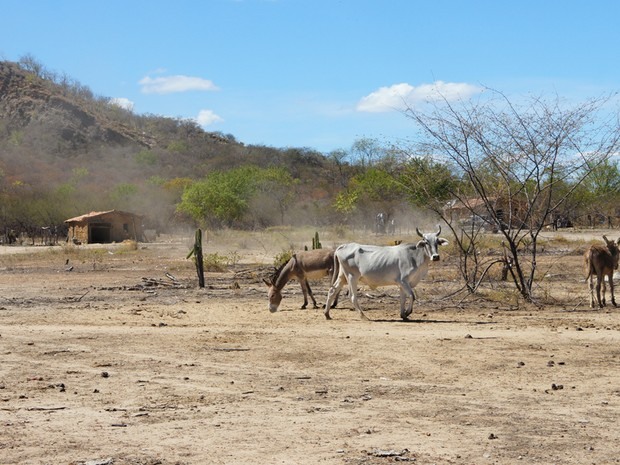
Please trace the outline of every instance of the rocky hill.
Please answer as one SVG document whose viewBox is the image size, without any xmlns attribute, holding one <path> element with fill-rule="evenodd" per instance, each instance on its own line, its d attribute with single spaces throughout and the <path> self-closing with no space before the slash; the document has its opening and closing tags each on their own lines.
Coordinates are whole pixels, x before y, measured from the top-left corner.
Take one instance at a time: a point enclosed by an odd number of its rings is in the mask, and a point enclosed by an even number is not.
<svg viewBox="0 0 620 465">
<path fill-rule="evenodd" d="M 68 78 L 49 73 L 39 66 L 4 61 L 0 63 L 0 149 L 0 169 L 13 176 L 33 182 L 42 182 L 61 175 L 56 169 L 60 159 L 63 172 L 74 168 L 88 166 L 90 171 L 101 169 L 109 176 L 116 172 L 119 182 L 129 178 L 131 173 L 156 175 L 168 178 L 179 176 L 200 176 L 213 169 L 227 169 L 243 163 L 253 163 L 263 166 L 273 164 L 287 166 L 295 173 L 319 169 L 327 161 L 321 154 L 305 149 L 279 149 L 268 147 L 247 146 L 236 141 L 234 136 L 203 131 L 195 122 L 153 115 L 137 115 L 116 105 L 107 97 L 97 97 L 86 87 Z M 45 176 L 37 178 L 36 172 Z"/>
<path fill-rule="evenodd" d="M 236 141 L 235 136 L 203 131 L 194 121 L 170 118 L 154 115 L 139 115 L 118 106 L 108 97 L 96 97 L 87 87 L 66 77 L 47 72 L 39 65 L 26 66 L 22 63 L 0 62 L 0 149 L 0 161 L 6 168 L 17 167 L 19 160 L 33 159 L 34 165 L 45 164 L 54 165 L 59 158 L 70 165 L 76 160 L 81 164 L 88 163 L 93 169 L 103 159 L 123 164 L 141 151 L 153 151 L 155 163 L 148 167 L 150 171 L 163 170 L 166 177 L 177 175 L 200 176 L 206 169 L 227 169 L 242 163 L 255 163 L 263 166 L 267 163 L 278 163 L 298 172 L 318 169 L 326 160 L 321 154 L 307 149 L 282 149 L 260 146 L 247 146 Z"/>
<path fill-rule="evenodd" d="M 336 184 L 333 178 L 334 172 L 343 173 L 342 162 L 335 171 L 334 162 L 316 151 L 302 148 L 280 148 L 246 145 L 237 141 L 234 136 L 204 131 L 196 122 L 153 115 L 138 115 L 117 105 L 108 97 L 95 96 L 89 88 L 67 77 L 52 73 L 31 59 L 18 62 L 0 62 L 0 202 L 1 210 L 0 226 L 22 222 L 24 217 L 35 218 L 28 221 L 37 224 L 50 224 L 62 219 L 93 210 L 124 209 L 143 212 L 149 211 L 159 218 L 172 218 L 184 186 L 215 171 L 224 171 L 244 165 L 254 165 L 264 168 L 275 166 L 285 168 L 296 181 L 297 194 L 302 201 L 311 203 L 329 197 Z"/>
<path fill-rule="evenodd" d="M 151 115 L 147 116 L 136 115 L 114 104 L 110 98 L 94 96 L 88 88 L 66 77 L 54 80 L 25 69 L 21 64 L 0 60 L 0 117 L 1 127 L 0 140 L 10 137 L 15 131 L 21 132 L 22 136 L 31 136 L 35 138 L 42 133 L 58 139 L 55 145 L 57 150 L 77 151 L 99 145 L 144 147 L 148 148 L 165 147 L 178 133 L 178 127 L 184 127 L 185 136 L 192 135 L 196 142 L 206 141 L 218 145 L 235 143 L 234 138 L 225 137 L 218 133 L 207 133 L 191 122 Z M 190 134 L 186 133 L 191 128 Z"/>
<path fill-rule="evenodd" d="M 68 92 L 69 88 L 38 77 L 34 74 L 26 71 L 17 64 L 9 62 L 0 62 L 0 117 L 6 137 L 14 131 L 53 133 L 57 137 L 61 146 L 67 149 L 76 150 L 95 144 L 155 146 L 156 140 L 146 133 L 112 118 L 101 110 L 113 110 L 110 106 L 96 105 L 96 99 L 82 100 L 74 93 Z"/>
</svg>

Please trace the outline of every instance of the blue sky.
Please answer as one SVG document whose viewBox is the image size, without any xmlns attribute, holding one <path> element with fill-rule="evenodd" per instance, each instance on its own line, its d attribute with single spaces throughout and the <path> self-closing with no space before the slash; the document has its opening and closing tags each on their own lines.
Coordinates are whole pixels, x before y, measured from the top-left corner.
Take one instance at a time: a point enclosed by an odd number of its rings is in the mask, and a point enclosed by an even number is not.
<svg viewBox="0 0 620 465">
<path fill-rule="evenodd" d="M 620 3 L 616 0 L 514 0 L 449 1 L 435 0 L 96 0 L 1 0 L 0 59 L 14 61 L 29 53 L 50 70 L 72 77 L 100 96 L 111 97 L 133 108 L 134 113 L 196 119 L 205 130 L 232 134 L 239 142 L 277 147 L 306 147 L 324 152 L 348 148 L 361 137 L 395 142 L 412 136 L 412 123 L 397 110 L 403 99 L 415 107 L 439 90 L 445 96 L 462 99 L 474 96 L 486 85 L 515 98 L 528 94 L 557 96 L 579 101 L 620 90 Z"/>
</svg>

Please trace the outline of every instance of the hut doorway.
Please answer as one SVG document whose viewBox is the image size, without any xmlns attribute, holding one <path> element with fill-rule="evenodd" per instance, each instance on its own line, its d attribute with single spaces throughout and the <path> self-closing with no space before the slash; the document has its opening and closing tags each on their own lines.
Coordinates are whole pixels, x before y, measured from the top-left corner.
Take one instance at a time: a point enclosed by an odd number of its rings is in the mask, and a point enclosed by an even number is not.
<svg viewBox="0 0 620 465">
<path fill-rule="evenodd" d="M 111 223 L 99 223 L 95 224 L 90 225 L 89 243 L 111 243 L 111 231 L 112 227 Z"/>
</svg>

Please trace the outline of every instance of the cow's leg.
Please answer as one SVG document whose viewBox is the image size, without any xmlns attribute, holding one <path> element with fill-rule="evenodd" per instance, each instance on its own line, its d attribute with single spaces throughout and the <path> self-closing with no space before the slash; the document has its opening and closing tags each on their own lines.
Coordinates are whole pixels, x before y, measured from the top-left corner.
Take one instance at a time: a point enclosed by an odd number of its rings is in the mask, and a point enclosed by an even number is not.
<svg viewBox="0 0 620 465">
<path fill-rule="evenodd" d="M 336 308 L 336 307 L 338 303 L 339 296 L 339 292 L 336 294 L 332 304 L 331 303 L 331 308 Z M 328 274 L 329 282 L 332 283 L 334 278 L 334 270 L 332 269 L 331 268 L 328 272 Z"/>
<path fill-rule="evenodd" d="M 359 304 L 359 301 L 357 293 L 358 281 L 357 277 L 353 275 L 348 275 L 347 279 L 349 283 L 349 291 L 351 295 L 351 301 L 355 309 L 357 309 L 359 313 L 361 318 L 368 321 L 368 317 L 364 313 Z"/>
<path fill-rule="evenodd" d="M 411 315 L 413 308 L 413 304 L 415 297 L 413 290 L 408 282 L 404 282 L 400 283 L 400 291 L 401 297 L 400 301 L 401 305 L 401 319 L 406 320 Z M 406 309 L 405 306 L 407 295 L 410 299 L 409 304 Z"/>
<path fill-rule="evenodd" d="M 401 319 L 406 320 L 407 318 L 407 314 L 405 309 L 406 297 L 406 293 L 403 287 L 402 286 L 399 288 L 400 292 L 400 313 Z"/>
<path fill-rule="evenodd" d="M 336 294 L 336 295 L 332 305 L 332 308 L 336 308 L 338 304 L 339 297 L 340 291 Z"/>
<path fill-rule="evenodd" d="M 328 292 L 324 312 L 326 319 L 331 319 L 331 316 L 329 314 L 330 309 L 334 300 L 339 294 L 346 281 L 345 277 L 343 275 L 339 275 L 334 284 L 330 288 Z"/>
</svg>

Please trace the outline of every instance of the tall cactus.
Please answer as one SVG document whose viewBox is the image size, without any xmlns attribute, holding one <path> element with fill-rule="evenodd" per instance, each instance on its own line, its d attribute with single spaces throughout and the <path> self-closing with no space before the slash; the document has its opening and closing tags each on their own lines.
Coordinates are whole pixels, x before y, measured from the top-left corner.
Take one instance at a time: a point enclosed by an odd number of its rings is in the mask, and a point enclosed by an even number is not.
<svg viewBox="0 0 620 465">
<path fill-rule="evenodd" d="M 319 233 L 317 232 L 315 232 L 315 234 L 312 240 L 312 249 L 322 249 L 322 245 L 319 239 Z"/>
<path fill-rule="evenodd" d="M 199 287 L 204 288 L 205 287 L 204 274 L 203 252 L 202 245 L 202 229 L 197 229 L 195 233 L 195 240 L 194 245 L 187 256 L 188 260 L 193 254 L 196 267 L 198 277 Z"/>
</svg>

